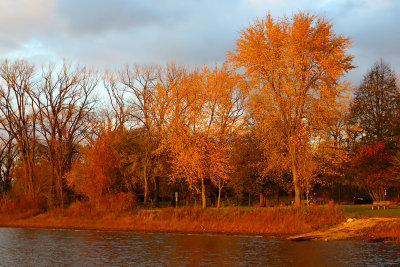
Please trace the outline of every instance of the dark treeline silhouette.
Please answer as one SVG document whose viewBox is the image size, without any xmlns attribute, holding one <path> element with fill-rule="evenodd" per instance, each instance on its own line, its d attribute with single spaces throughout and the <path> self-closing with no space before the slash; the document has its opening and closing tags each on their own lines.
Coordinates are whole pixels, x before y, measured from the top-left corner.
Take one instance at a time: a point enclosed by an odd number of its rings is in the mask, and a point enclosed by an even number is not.
<svg viewBox="0 0 400 267">
<path fill-rule="evenodd" d="M 279 195 L 290 196 L 298 207 L 302 198 L 308 203 L 311 195 L 326 199 L 350 200 L 350 195 L 362 192 L 367 193 L 375 200 L 398 197 L 400 158 L 399 148 L 400 120 L 400 93 L 395 74 L 388 64 L 382 61 L 375 63 L 365 75 L 359 87 L 354 90 L 342 77 L 352 66 L 352 56 L 346 53 L 351 40 L 333 32 L 331 23 L 321 16 L 300 12 L 290 17 L 274 19 L 269 15 L 243 30 L 234 50 L 228 53 L 227 61 L 222 64 L 198 69 L 191 69 L 171 63 L 164 65 L 130 65 L 120 70 L 102 73 L 72 64 L 53 65 L 38 67 L 24 60 L 2 61 L 0 67 L 0 190 L 3 200 L 25 200 L 49 207 L 64 207 L 76 201 L 124 203 L 128 206 L 141 202 L 148 206 L 173 204 L 175 194 L 188 205 L 201 201 L 201 207 L 251 203 L 255 196 L 259 199 L 259 206 L 265 206 L 271 196 L 275 206 L 279 204 Z"/>
</svg>

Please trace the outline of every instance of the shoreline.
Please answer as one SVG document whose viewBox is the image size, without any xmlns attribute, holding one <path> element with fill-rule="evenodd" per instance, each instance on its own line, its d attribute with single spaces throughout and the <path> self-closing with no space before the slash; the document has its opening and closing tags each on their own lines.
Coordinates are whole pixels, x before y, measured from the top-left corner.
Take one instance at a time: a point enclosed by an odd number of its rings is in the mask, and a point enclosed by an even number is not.
<svg viewBox="0 0 400 267">
<path fill-rule="evenodd" d="M 387 235 L 382 235 L 382 231 L 380 234 L 378 229 L 388 225 L 393 225 L 400 226 L 400 218 L 386 217 L 371 217 L 367 218 L 349 219 L 345 222 L 337 225 L 326 230 L 319 230 L 307 233 L 296 235 L 291 236 L 287 239 L 294 241 L 321 240 L 327 241 L 336 240 L 362 240 L 370 242 L 378 242 L 389 241 L 400 242 L 400 238 L 395 236 L 391 237 Z M 373 230 L 377 228 L 377 232 Z"/>
<path fill-rule="evenodd" d="M 75 205 L 64 210 L 58 209 L 51 210 L 43 213 L 39 211 L 28 210 L 18 213 L 6 213 L 0 214 L 0 226 L 7 227 L 23 227 L 65 229 L 100 230 L 147 232 L 182 233 L 206 233 L 231 235 L 235 234 L 248 235 L 271 236 L 285 238 L 291 235 L 304 233 L 334 225 L 344 220 L 343 214 L 335 207 L 319 209 L 299 210 L 284 207 L 261 209 L 251 209 L 236 207 L 232 207 L 221 209 L 204 209 L 188 207 L 178 208 L 164 208 L 155 210 L 139 209 L 110 213 L 106 210 L 99 211 L 84 205 Z"/>
<path fill-rule="evenodd" d="M 93 223 L 80 226 L 76 224 L 60 224 L 56 225 L 50 224 L 42 224 L 31 222 L 30 223 L 29 219 L 19 220 L 16 222 L 8 222 L 0 220 L 0 228 L 22 228 L 58 230 L 66 230 L 99 231 L 129 232 L 142 233 L 166 233 L 189 234 L 204 234 L 227 235 L 250 236 L 254 236 L 276 238 L 287 238 L 292 234 L 286 233 L 271 233 L 239 231 L 228 231 L 222 230 L 216 231 L 212 231 L 205 229 L 190 230 L 168 229 L 157 229 L 149 227 L 145 229 L 135 227 L 135 225 L 131 226 L 124 226 L 120 227 L 112 226 L 108 226 L 105 224 L 99 224 Z M 115 222 L 118 223 L 118 220 Z"/>
<path fill-rule="evenodd" d="M 254 236 L 266 238 L 288 239 L 295 242 L 310 241 L 326 241 L 324 242 L 345 240 L 352 241 L 375 242 L 387 242 L 400 243 L 400 239 L 393 240 L 389 238 L 367 236 L 364 234 L 359 234 L 343 237 L 336 237 L 328 234 L 332 229 L 336 229 L 340 224 L 325 231 L 317 231 L 294 234 L 280 233 L 282 234 L 272 233 L 246 232 L 219 231 L 197 230 L 177 230 L 155 229 L 140 229 L 133 227 L 104 227 L 100 225 L 96 226 L 93 225 L 89 226 L 65 225 L 61 226 L 47 225 L 40 225 L 28 223 L 10 223 L 0 222 L 0 228 L 10 228 L 33 229 L 64 230 L 95 231 L 129 232 L 134 233 L 144 233 L 155 234 L 159 233 L 166 234 L 190 234 L 203 235 L 203 234 L 235 236 Z M 358 219 L 361 220 L 369 220 L 367 219 Z M 381 217 L 373 217 L 377 219 Z M 343 233 L 339 233 L 340 236 Z"/>
<path fill-rule="evenodd" d="M 210 234 L 259 236 L 273 238 L 285 238 L 295 241 L 318 240 L 362 240 L 368 242 L 374 242 L 389 241 L 400 242 L 400 217 L 372 217 L 352 219 L 347 219 L 342 215 L 329 215 L 333 218 L 327 218 L 323 211 L 313 210 L 310 216 L 307 212 L 296 210 L 280 209 L 244 211 L 239 209 L 218 210 L 186 209 L 170 209 L 166 208 L 159 210 L 142 210 L 117 214 L 108 214 L 72 213 L 67 210 L 50 211 L 45 213 L 31 212 L 24 214 L 0 214 L 0 227 L 81 230 L 91 230 L 148 233 Z"/>
<path fill-rule="evenodd" d="M 230 232 L 220 231 L 222 232 L 214 231 L 191 231 L 169 230 L 146 230 L 130 228 L 129 229 L 121 228 L 117 228 L 85 227 L 74 226 L 68 227 L 49 226 L 25 225 L 11 225 L 0 223 L 0 228 L 10 228 L 33 229 L 61 230 L 68 230 L 91 231 L 101 231 L 120 232 L 143 233 L 155 234 L 159 233 L 168 234 L 183 234 L 214 235 L 240 236 L 250 236 L 270 238 L 279 238 L 286 239 L 290 236 L 287 234 L 271 234 L 248 232 Z"/>
</svg>

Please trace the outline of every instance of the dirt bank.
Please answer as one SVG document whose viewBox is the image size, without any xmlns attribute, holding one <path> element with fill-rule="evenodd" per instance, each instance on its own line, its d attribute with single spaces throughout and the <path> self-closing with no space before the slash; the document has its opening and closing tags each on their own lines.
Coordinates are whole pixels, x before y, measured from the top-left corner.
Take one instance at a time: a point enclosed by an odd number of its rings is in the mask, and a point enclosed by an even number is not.
<svg viewBox="0 0 400 267">
<path fill-rule="evenodd" d="M 396 230 L 400 228 L 400 218 L 376 217 L 371 218 L 349 219 L 345 222 L 326 230 L 319 230 L 308 233 L 292 236 L 288 238 L 294 241 L 317 240 L 323 240 L 327 241 L 331 240 L 358 239 L 369 241 L 400 241 L 400 233 Z"/>
</svg>

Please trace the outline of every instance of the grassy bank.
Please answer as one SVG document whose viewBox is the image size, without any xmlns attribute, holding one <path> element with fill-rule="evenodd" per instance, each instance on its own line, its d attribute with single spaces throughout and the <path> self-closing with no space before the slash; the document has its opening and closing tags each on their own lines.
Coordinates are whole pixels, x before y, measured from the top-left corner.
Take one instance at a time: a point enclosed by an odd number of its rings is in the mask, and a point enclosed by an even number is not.
<svg viewBox="0 0 400 267">
<path fill-rule="evenodd" d="M 343 213 L 346 217 L 354 218 L 369 217 L 400 217 L 400 207 L 398 206 L 392 206 L 388 209 L 382 210 L 384 209 L 376 210 L 378 209 L 372 210 L 371 208 L 371 204 L 367 204 L 365 205 L 343 205 L 339 206 Z"/>
<path fill-rule="evenodd" d="M 245 208 L 235 207 L 218 209 L 212 208 L 205 209 L 195 208 L 167 208 L 150 210 L 146 209 L 138 209 L 127 211 L 112 212 L 82 203 L 77 203 L 64 210 L 56 209 L 43 213 L 29 211 L 12 214 L 2 214 L 0 220 L 0 226 L 27 227 L 62 228 L 99 229 L 160 232 L 199 232 L 266 235 L 285 236 L 312 231 L 318 229 L 325 229 L 344 221 L 345 217 L 337 206 L 332 205 L 322 208 L 309 208 L 295 209 L 286 207 L 278 208 Z"/>
<path fill-rule="evenodd" d="M 86 202 L 76 202 L 66 209 L 55 209 L 45 212 L 41 211 L 36 205 L 32 206 L 26 204 L 16 207 L 8 205 L 0 211 L 0 226 L 87 229 L 99 229 L 133 231 L 162 232 L 222 233 L 229 234 L 251 234 L 288 237 L 288 236 L 316 231 L 323 232 L 335 226 L 340 228 L 347 218 L 354 218 L 362 224 L 362 220 L 366 220 L 371 217 L 392 217 L 393 219 L 380 220 L 378 224 L 352 230 L 356 231 L 356 238 L 367 240 L 387 240 L 400 241 L 400 207 L 393 207 L 388 210 L 371 210 L 371 205 L 349 205 L 339 206 L 331 204 L 318 207 L 305 207 L 298 209 L 290 207 L 265 208 L 231 207 L 218 209 L 214 208 L 205 209 L 189 207 L 153 209 L 138 208 L 129 208 L 120 201 L 106 201 L 96 205 Z"/>
</svg>

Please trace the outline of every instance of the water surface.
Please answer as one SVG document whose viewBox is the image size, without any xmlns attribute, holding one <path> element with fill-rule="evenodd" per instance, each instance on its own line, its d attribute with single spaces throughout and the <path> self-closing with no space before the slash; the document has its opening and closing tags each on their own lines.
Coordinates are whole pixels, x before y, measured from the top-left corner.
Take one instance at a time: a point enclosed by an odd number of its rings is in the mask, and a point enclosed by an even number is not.
<svg viewBox="0 0 400 267">
<path fill-rule="evenodd" d="M 233 266 L 377 266 L 400 265 L 400 245 L 395 243 L 368 243 L 356 241 L 336 241 L 328 242 L 318 241 L 294 242 L 283 239 L 273 239 L 264 237 L 197 234 L 154 233 L 141 233 L 110 231 L 40 229 L 20 228 L 0 228 L 0 266 L 7 266 L 110 266 L 185 266 L 220 265 Z"/>
</svg>

